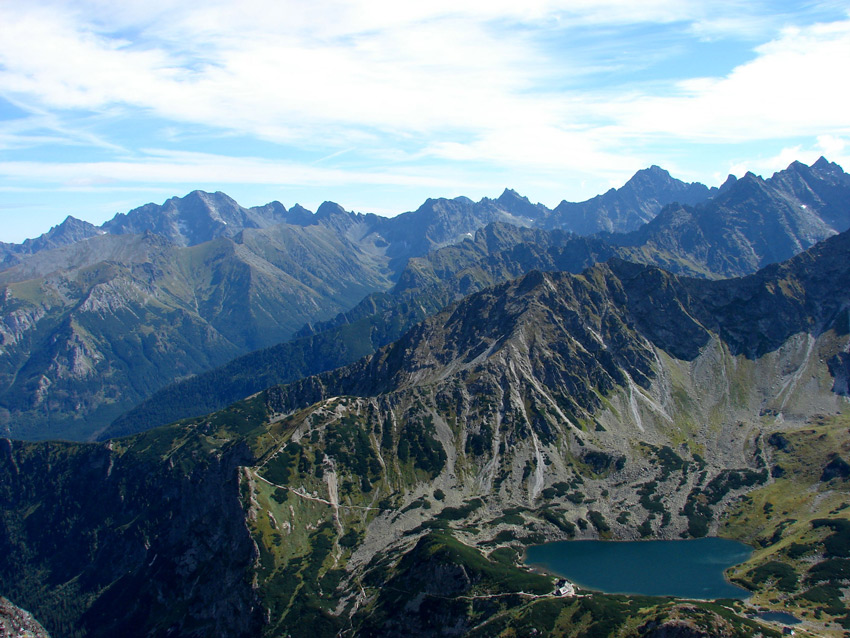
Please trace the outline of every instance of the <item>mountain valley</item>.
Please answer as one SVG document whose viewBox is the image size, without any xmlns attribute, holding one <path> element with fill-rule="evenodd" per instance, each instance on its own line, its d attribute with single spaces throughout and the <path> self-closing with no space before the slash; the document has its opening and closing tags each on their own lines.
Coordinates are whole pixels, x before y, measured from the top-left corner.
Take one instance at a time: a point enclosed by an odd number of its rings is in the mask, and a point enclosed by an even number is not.
<svg viewBox="0 0 850 638">
<path fill-rule="evenodd" d="M 479 635 L 638 636 L 773 636 L 779 632 L 746 616 L 754 607 L 729 601 L 714 603 L 593 594 L 576 598 L 551 597 L 552 579 L 525 571 L 518 564 L 523 546 L 557 538 L 681 538 L 720 534 L 749 542 L 757 551 L 732 574 L 764 609 L 789 610 L 805 621 L 800 630 L 823 636 L 842 636 L 850 618 L 843 591 L 849 534 L 847 356 L 850 346 L 850 234 L 844 232 L 787 261 L 742 278 L 715 280 L 675 275 L 655 267 L 613 259 L 575 274 L 535 271 L 472 293 L 406 331 L 401 338 L 346 367 L 269 388 L 213 414 L 98 444 L 2 442 L 2 591 L 58 635 L 296 635 L 306 625 L 315 635 Z"/>
<path fill-rule="evenodd" d="M 316 213 L 275 203 L 246 210 L 223 194 L 195 193 L 131 211 L 98 228 L 72 219 L 30 243 L 3 247 L 0 393 L 7 436 L 0 443 L 0 594 L 9 598 L 4 617 L 40 622 L 53 636 L 288 636 L 392 636 L 779 636 L 782 627 L 756 618 L 756 611 L 788 611 L 800 619 L 799 635 L 839 637 L 850 631 L 847 564 L 850 559 L 850 176 L 823 158 L 811 166 L 795 163 L 766 180 L 750 174 L 715 189 L 679 182 L 657 166 L 640 172 L 620 190 L 550 211 L 507 189 L 498 199 L 429 200 L 417 210 L 389 220 L 324 203 Z M 553 578 L 523 566 L 523 548 L 553 539 L 697 539 L 710 534 L 741 540 L 754 548 L 751 558 L 727 572 L 730 579 L 753 593 L 748 600 L 697 601 L 579 592 L 577 596 L 553 596 Z M 99 443 L 18 440 L 99 437 Z"/>
</svg>

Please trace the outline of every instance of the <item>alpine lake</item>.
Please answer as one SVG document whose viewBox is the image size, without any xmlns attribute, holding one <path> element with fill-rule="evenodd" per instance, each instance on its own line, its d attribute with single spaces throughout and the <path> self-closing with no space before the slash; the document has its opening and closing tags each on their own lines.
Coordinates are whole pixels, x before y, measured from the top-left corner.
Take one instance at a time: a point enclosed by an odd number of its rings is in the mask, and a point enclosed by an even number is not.
<svg viewBox="0 0 850 638">
<path fill-rule="evenodd" d="M 706 600 L 726 598 L 744 599 L 750 595 L 748 591 L 730 583 L 724 578 L 724 570 L 747 560 L 752 553 L 752 548 L 740 542 L 719 538 L 700 538 L 687 540 L 616 541 L 563 541 L 528 547 L 526 551 L 525 563 L 562 576 L 581 588 L 608 593 L 674 597 Z"/>
</svg>

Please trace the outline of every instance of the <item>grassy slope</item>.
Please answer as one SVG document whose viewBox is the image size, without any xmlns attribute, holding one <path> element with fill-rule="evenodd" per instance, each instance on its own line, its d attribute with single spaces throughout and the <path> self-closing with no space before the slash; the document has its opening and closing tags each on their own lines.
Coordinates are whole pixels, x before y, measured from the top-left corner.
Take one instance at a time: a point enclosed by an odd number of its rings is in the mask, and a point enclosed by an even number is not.
<svg viewBox="0 0 850 638">
<path fill-rule="evenodd" d="M 850 629 L 850 609 L 843 591 L 849 577 L 850 541 L 850 482 L 839 474 L 825 481 L 824 470 L 831 463 L 841 467 L 835 458 L 850 459 L 850 415 L 813 416 L 808 427 L 783 433 L 770 444 L 774 473 L 784 472 L 771 484 L 753 491 L 729 512 L 721 528 L 721 534 L 748 542 L 757 547 L 751 559 L 729 571 L 733 580 L 755 590 L 752 602 L 765 608 L 787 611 L 816 624 L 818 635 L 843 636 L 846 629 Z"/>
</svg>

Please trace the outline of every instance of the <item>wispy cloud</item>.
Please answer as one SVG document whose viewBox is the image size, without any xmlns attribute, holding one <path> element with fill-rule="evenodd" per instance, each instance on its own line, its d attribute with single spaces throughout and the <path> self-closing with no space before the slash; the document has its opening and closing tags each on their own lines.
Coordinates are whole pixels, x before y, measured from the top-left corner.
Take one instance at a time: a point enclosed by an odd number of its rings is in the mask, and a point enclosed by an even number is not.
<svg viewBox="0 0 850 638">
<path fill-rule="evenodd" d="M 730 164 L 729 172 L 736 175 L 742 175 L 747 172 L 751 172 L 761 175 L 768 175 L 787 166 L 794 161 L 801 161 L 808 164 L 815 162 L 819 157 L 824 156 L 844 167 L 850 167 L 850 138 L 843 138 L 830 135 L 824 135 L 818 137 L 814 144 L 808 145 L 799 144 L 792 146 L 783 147 L 778 153 L 767 156 L 756 156 Z"/>
<path fill-rule="evenodd" d="M 850 133 L 849 89 L 839 76 L 842 62 L 850 58 L 850 19 L 841 4 L 722 0 L 529 0 L 394 2 L 387 0 L 256 0 L 191 3 L 175 0 L 118 3 L 101 0 L 34 0 L 26 3 L 0 3 L 0 93 L 17 111 L 0 120 L 0 187 L 89 188 L 143 183 L 368 184 L 452 189 L 507 176 L 554 188 L 569 175 L 611 183 L 650 163 L 671 163 L 695 178 L 713 174 L 701 164 L 706 153 L 682 150 L 729 144 L 739 149 L 726 165 L 778 161 L 784 149 L 816 149 L 819 139 L 846 139 Z M 739 54 L 718 67 L 705 62 L 696 74 L 685 62 L 699 44 L 733 41 Z M 741 144 L 770 142 L 771 150 L 741 157 Z"/>
<path fill-rule="evenodd" d="M 432 187 L 446 183 L 443 176 L 438 177 L 419 171 L 378 171 L 344 170 L 292 162 L 248 157 L 236 157 L 202 153 L 147 149 L 143 158 L 114 161 L 82 162 L 50 162 L 22 161 L 0 162 L 0 175 L 17 178 L 22 183 L 31 182 L 48 183 L 59 189 L 73 189 L 122 184 L 180 184 L 193 183 L 306 185 L 325 186 L 335 184 L 355 184 L 423 186 Z"/>
<path fill-rule="evenodd" d="M 828 24 L 817 24 L 810 27 L 785 29 L 777 38 L 756 48 L 755 59 L 734 69 L 725 76 L 686 79 L 675 84 L 673 95 L 636 94 L 613 102 L 606 108 L 606 114 L 619 126 L 621 135 L 666 135 L 685 140 L 712 140 L 724 142 L 824 134 L 825 132 L 846 133 L 850 128 L 847 106 L 850 101 L 850 88 L 845 82 L 837 81 L 836 66 L 839 60 L 850 59 L 850 20 Z"/>
<path fill-rule="evenodd" d="M 631 24 L 686 22 L 705 32 L 720 28 L 704 15 L 703 3 L 658 1 L 639 3 L 613 1 L 603 2 L 538 2 L 326 3 L 211 3 L 190 9 L 183 3 L 158 3 L 146 14 L 137 7 L 107 9 L 103 3 L 4 6 L 0 20 L 0 87 L 35 104 L 60 109 L 101 109 L 118 104 L 149 110 L 162 118 L 232 130 L 283 143 L 337 144 L 340 138 L 366 139 L 387 135 L 400 138 L 497 129 L 527 120 L 557 126 L 592 125 L 586 114 L 609 96 L 587 96 L 584 112 L 571 112 L 577 97 L 556 90 L 568 74 L 579 75 L 594 67 L 586 52 L 563 47 L 554 54 L 543 45 L 542 36 L 568 39 L 577 30 Z M 734 15 L 747 15 L 736 2 L 713 6 Z M 617 64 L 641 66 L 642 61 L 625 58 Z M 640 96 L 648 110 L 656 108 L 650 96 Z"/>
</svg>

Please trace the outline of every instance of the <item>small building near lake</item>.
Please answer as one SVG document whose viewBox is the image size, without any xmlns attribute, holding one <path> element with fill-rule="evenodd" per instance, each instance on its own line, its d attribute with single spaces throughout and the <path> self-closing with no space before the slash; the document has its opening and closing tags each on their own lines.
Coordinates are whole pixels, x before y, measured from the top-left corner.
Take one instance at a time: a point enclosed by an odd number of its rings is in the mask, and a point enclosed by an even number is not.
<svg viewBox="0 0 850 638">
<path fill-rule="evenodd" d="M 554 595 L 561 596 L 575 596 L 575 588 L 573 584 L 568 581 L 564 579 L 560 579 L 555 583 L 555 588 Z"/>
</svg>

